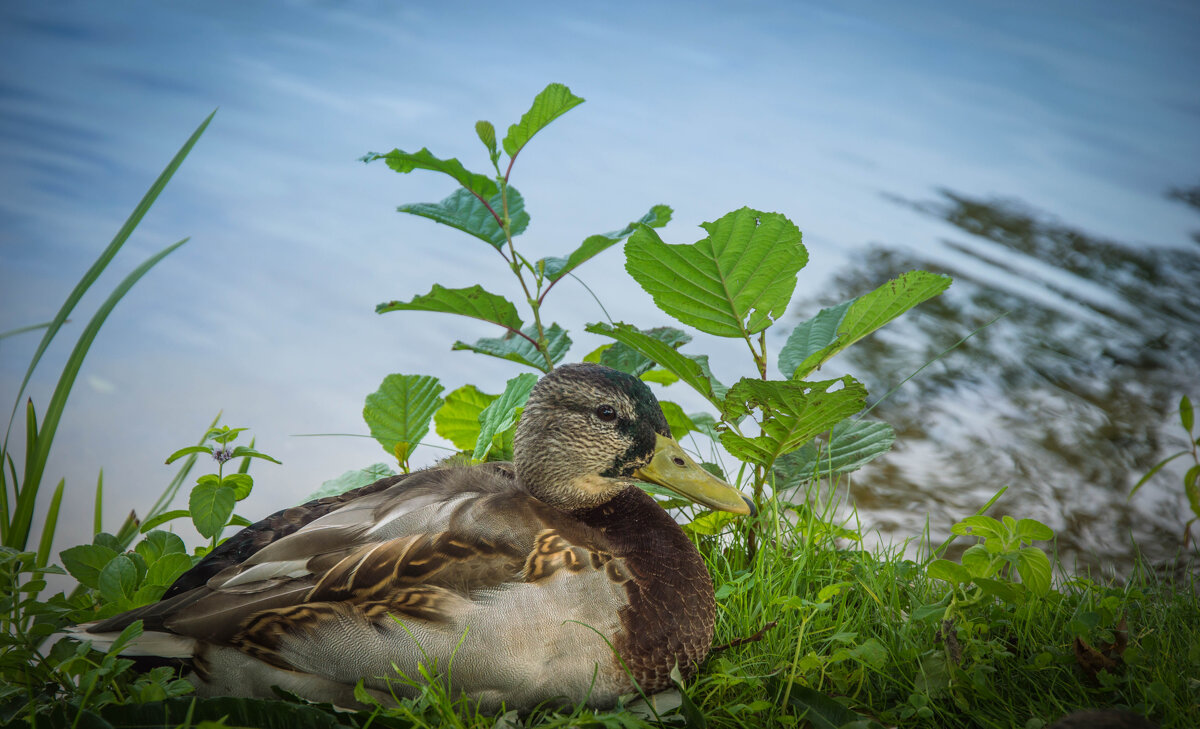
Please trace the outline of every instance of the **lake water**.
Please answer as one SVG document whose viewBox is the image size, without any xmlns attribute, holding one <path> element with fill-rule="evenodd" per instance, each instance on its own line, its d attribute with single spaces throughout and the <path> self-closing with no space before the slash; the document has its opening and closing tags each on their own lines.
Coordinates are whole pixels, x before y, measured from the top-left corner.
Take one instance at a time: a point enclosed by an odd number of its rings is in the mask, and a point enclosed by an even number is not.
<svg viewBox="0 0 1200 729">
<path fill-rule="evenodd" d="M 366 152 L 425 147 L 482 171 L 487 163 L 472 126 L 483 117 L 506 129 L 547 82 L 560 81 L 588 100 L 534 139 L 513 172 L 533 221 L 519 243 L 527 256 L 563 255 L 592 233 L 617 229 L 661 201 L 676 209 L 664 239 L 681 244 L 703 237 L 698 225 L 743 205 L 785 213 L 803 229 L 811 260 L 772 346 L 823 303 L 862 293 L 911 265 L 950 272 L 958 279 L 951 293 L 828 368 L 862 376 L 877 398 L 938 353 L 1006 310 L 1012 313 L 921 373 L 875 411 L 898 425 L 898 449 L 848 486 L 865 520 L 897 539 L 946 530 L 1005 484 L 1011 488 L 994 512 L 1040 518 L 1058 529 L 1068 558 L 1119 571 L 1134 539 L 1156 560 L 1169 560 L 1179 543 L 1186 508 L 1176 472 L 1159 476 L 1127 503 L 1126 492 L 1157 459 L 1181 446 L 1171 427 L 1179 395 L 1196 388 L 1198 212 L 1183 193 L 1200 183 L 1200 8 L 1191 3 L 742 3 L 461 6 L 443 3 L 10 2 L 0 10 L 0 331 L 47 320 L 180 144 L 214 108 L 215 121 L 107 275 L 81 304 L 28 390 L 43 409 L 70 344 L 107 291 L 148 255 L 187 235 L 192 240 L 152 271 L 117 308 L 92 348 L 59 432 L 46 481 L 68 483 L 58 547 L 88 539 L 96 474 L 104 468 L 106 526 L 114 530 L 129 509 L 146 508 L 173 474 L 164 457 L 198 437 L 219 410 L 231 426 L 246 426 L 283 466 L 256 466 L 257 490 L 238 510 L 253 518 L 302 499 L 329 477 L 387 458 L 373 440 L 298 434 L 363 433 L 362 400 L 391 372 L 437 374 L 449 390 L 469 382 L 496 393 L 519 366 L 448 349 L 452 342 L 497 334 L 484 325 L 435 314 L 373 314 L 376 303 L 474 283 L 521 300 L 492 250 L 449 229 L 393 212 L 398 203 L 442 199 L 453 187 L 432 174 L 403 176 L 355 160 Z M 626 274 L 618 247 L 579 270 L 611 318 L 648 326 L 670 324 Z M 605 342 L 581 329 L 605 314 L 580 284 L 566 280 L 547 306 L 574 338 L 573 360 Z M 0 340 L 0 392 L 12 399 L 38 337 L 26 334 Z M 741 344 L 697 335 L 692 351 L 707 351 L 725 383 L 752 371 Z M 675 386 L 663 394 L 696 411 L 702 404 Z M 441 453 L 426 447 L 416 460 L 428 464 Z"/>
</svg>

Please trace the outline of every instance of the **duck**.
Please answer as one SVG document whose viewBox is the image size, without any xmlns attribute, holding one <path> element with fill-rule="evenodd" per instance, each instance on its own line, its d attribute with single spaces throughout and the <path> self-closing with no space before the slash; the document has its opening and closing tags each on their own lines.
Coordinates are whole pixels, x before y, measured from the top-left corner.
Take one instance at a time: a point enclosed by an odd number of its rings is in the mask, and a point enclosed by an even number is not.
<svg viewBox="0 0 1200 729">
<path fill-rule="evenodd" d="M 383 479 L 353 491 L 282 510 L 234 534 L 173 583 L 159 602 L 74 628 L 73 635 L 104 651 L 133 621 L 143 620 L 143 633 L 121 652 L 178 665 L 200 696 L 278 697 L 274 686 L 311 701 L 363 709 L 354 692 L 359 681 L 376 702 L 391 703 L 417 695 L 427 680 L 440 680 L 453 697 L 467 696 L 483 711 L 574 705 L 608 708 L 635 691 L 648 695 L 670 688 L 675 667 L 685 681 L 693 677 L 712 645 L 716 613 L 712 581 L 699 551 L 673 518 L 638 483 L 657 483 L 704 507 L 746 515 L 753 506 L 739 491 L 696 464 L 674 438 L 653 391 L 638 377 L 602 365 L 579 363 L 559 366 L 537 381 L 515 430 L 512 463 L 444 464 Z"/>
</svg>

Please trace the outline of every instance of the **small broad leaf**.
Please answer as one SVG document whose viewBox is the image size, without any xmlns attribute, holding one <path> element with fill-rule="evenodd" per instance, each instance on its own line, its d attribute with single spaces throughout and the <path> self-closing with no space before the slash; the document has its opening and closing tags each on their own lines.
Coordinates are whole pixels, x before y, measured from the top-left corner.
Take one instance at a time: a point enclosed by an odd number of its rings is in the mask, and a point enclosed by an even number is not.
<svg viewBox="0 0 1200 729">
<path fill-rule="evenodd" d="M 269 461 L 278 464 L 282 463 L 271 456 L 256 450 L 251 447 L 241 446 L 237 446 L 231 452 L 231 457 L 236 458 L 256 458 Z M 248 466 L 243 467 L 248 469 Z"/>
<path fill-rule="evenodd" d="M 954 585 L 967 584 L 972 581 L 972 577 L 968 570 L 960 564 L 944 559 L 934 559 L 928 566 L 926 570 L 929 578 L 944 580 Z"/>
<path fill-rule="evenodd" d="M 510 158 L 515 158 L 528 141 L 538 132 L 555 119 L 576 106 L 584 102 L 583 98 L 574 95 L 567 86 L 557 83 L 551 83 L 536 96 L 529 110 L 524 114 L 519 122 L 510 126 L 503 140 L 503 148 Z"/>
<path fill-rule="evenodd" d="M 409 302 L 392 301 L 379 304 L 376 308 L 376 313 L 406 310 L 452 313 L 493 323 L 511 330 L 520 330 L 522 323 L 517 313 L 515 305 L 503 297 L 488 292 L 478 285 L 457 289 L 450 289 L 434 284 L 429 294 L 416 296 Z"/>
<path fill-rule="evenodd" d="M 620 230 L 588 237 L 578 248 L 565 258 L 557 257 L 549 257 L 539 261 L 547 279 L 553 282 L 558 280 L 589 259 L 631 235 L 639 224 L 654 228 L 664 227 L 672 217 L 672 209 L 668 206 L 660 204 L 655 206 L 639 220 L 631 223 Z"/>
<path fill-rule="evenodd" d="M 521 331 L 526 336 L 519 336 L 511 331 L 498 338 L 481 338 L 471 345 L 457 340 L 452 347 L 453 350 L 465 350 L 496 357 L 532 367 L 548 373 L 551 368 L 542 354 L 530 340 L 537 337 L 536 325 L 529 325 Z M 572 343 L 565 331 L 555 323 L 544 331 L 547 342 L 547 347 L 552 363 L 557 364 L 564 358 Z"/>
<path fill-rule="evenodd" d="M 499 157 L 499 152 L 497 146 L 497 139 L 494 126 L 491 122 L 484 120 L 478 120 L 475 125 L 475 129 L 478 137 L 488 150 L 491 161 L 494 165 Z"/>
<path fill-rule="evenodd" d="M 793 330 L 779 354 L 778 365 L 781 372 L 786 378 L 791 378 L 797 369 L 808 357 L 830 345 L 836 341 L 838 330 L 845 313 L 854 302 L 851 300 L 819 311 L 815 316 L 799 324 Z"/>
<path fill-rule="evenodd" d="M 176 579 L 193 566 L 191 558 L 187 554 L 171 553 L 163 556 L 150 565 L 147 572 L 146 580 L 148 584 L 169 587 Z"/>
<path fill-rule="evenodd" d="M 469 451 L 475 447 L 480 431 L 480 415 L 486 407 L 499 396 L 480 392 L 474 385 L 466 385 L 449 393 L 434 418 L 437 433 L 451 442 L 460 450 Z"/>
<path fill-rule="evenodd" d="M 726 419 L 734 420 L 758 408 L 765 416 L 761 425 L 762 434 L 756 437 L 747 437 L 731 430 L 720 433 L 721 442 L 731 454 L 740 459 L 769 467 L 778 457 L 797 448 L 862 408 L 866 397 L 865 387 L 850 376 L 821 382 L 767 381 L 744 378 L 730 388 L 722 405 L 722 413 Z M 838 383 L 842 385 L 839 390 L 830 389 Z"/>
<path fill-rule="evenodd" d="M 1194 465 L 1185 473 L 1184 482 L 1184 486 L 1185 494 L 1191 509 L 1196 518 L 1200 518 L 1200 465 Z"/>
<path fill-rule="evenodd" d="M 694 534 L 709 536 L 719 534 L 739 518 L 737 515 L 723 511 L 712 511 L 700 515 L 690 523 L 681 525 L 684 531 Z"/>
<path fill-rule="evenodd" d="M 840 729 L 850 723 L 863 719 L 863 717 L 842 705 L 834 699 L 807 686 L 793 683 L 788 694 L 788 699 L 792 712 L 803 717 L 813 729 Z"/>
<path fill-rule="evenodd" d="M 895 432 L 889 424 L 875 421 L 859 420 L 844 420 L 833 427 L 828 443 L 820 450 L 812 443 L 807 443 L 797 450 L 781 457 L 776 464 L 777 484 L 784 489 L 793 488 L 802 482 L 829 477 L 857 470 L 867 463 L 890 450 L 895 438 Z"/>
<path fill-rule="evenodd" d="M 132 559 L 122 554 L 116 556 L 101 569 L 98 578 L 98 587 L 104 600 L 108 602 L 118 602 L 132 597 L 137 587 L 137 571 Z"/>
<path fill-rule="evenodd" d="M 237 501 L 243 500 L 250 494 L 253 484 L 253 479 L 249 474 L 239 473 L 225 475 L 219 482 L 233 489 Z"/>
<path fill-rule="evenodd" d="M 1186 395 L 1182 395 L 1179 408 L 1181 423 L 1183 427 L 1190 435 L 1194 425 L 1194 413 L 1192 405 L 1189 398 Z"/>
<path fill-rule="evenodd" d="M 461 188 L 437 203 L 411 203 L 398 206 L 397 211 L 424 217 L 460 230 L 478 238 L 498 249 L 503 248 L 509 235 L 516 237 L 525 231 L 531 219 L 525 209 L 524 200 L 516 188 L 509 186 L 504 190 L 484 200 Z M 507 202 L 509 229 L 508 236 L 501 224 L 504 218 L 505 198 Z"/>
<path fill-rule="evenodd" d="M 392 374 L 386 377 L 377 391 L 367 396 L 363 412 L 363 416 L 369 427 L 372 435 L 388 453 L 396 455 L 401 463 L 405 463 L 412 451 L 428 432 L 428 427 L 433 415 L 441 405 L 440 394 L 443 388 L 438 379 L 433 376 Z"/>
<path fill-rule="evenodd" d="M 397 148 L 385 154 L 369 153 L 360 160 L 368 163 L 380 159 L 384 160 L 388 167 L 400 173 L 406 173 L 419 169 L 441 172 L 453 178 L 465 189 L 485 198 L 495 195 L 498 191 L 497 183 L 487 175 L 469 172 L 457 159 L 440 159 L 433 155 L 427 148 L 423 148 L 416 153 L 407 153 Z M 492 130 L 492 148 L 495 143 L 494 130 Z"/>
<path fill-rule="evenodd" d="M 689 432 L 695 430 L 695 425 L 678 404 L 660 399 L 659 403 L 668 423 L 672 435 L 677 441 L 681 439 Z"/>
<path fill-rule="evenodd" d="M 648 371 L 655 366 L 655 362 L 623 342 L 618 341 L 603 352 L 598 359 L 599 363 L 627 373 L 639 376 Z M 652 329 L 636 330 L 675 349 L 691 341 L 692 337 L 681 330 L 671 327 L 657 327 Z"/>
<path fill-rule="evenodd" d="M 98 588 L 98 580 L 100 572 L 119 552 L 109 547 L 97 545 L 79 545 L 59 552 L 64 569 L 84 586 L 94 589 Z"/>
<path fill-rule="evenodd" d="M 493 444 L 493 438 L 499 433 L 511 427 L 516 421 L 516 409 L 523 406 L 537 380 L 537 376 L 530 373 L 524 373 L 509 380 L 503 393 L 480 413 L 480 432 L 473 450 L 473 460 L 480 461 L 485 459 Z"/>
<path fill-rule="evenodd" d="M 159 559 L 168 554 L 186 554 L 186 548 L 181 538 L 173 533 L 159 530 L 155 530 L 147 534 L 144 539 L 135 546 L 135 552 L 141 555 L 148 565 L 152 565 Z"/>
<path fill-rule="evenodd" d="M 1025 547 L 1020 549 L 1017 562 L 1017 570 L 1024 584 L 1033 592 L 1039 595 L 1044 595 L 1048 592 L 1051 582 L 1051 566 L 1048 558 L 1042 550 L 1036 547 Z"/>
<path fill-rule="evenodd" d="M 1005 531 L 1001 522 L 991 517 L 982 515 L 975 515 L 966 518 L 951 527 L 951 533 L 958 535 L 969 535 L 987 539 L 1001 536 Z"/>
<path fill-rule="evenodd" d="M 611 337 L 652 360 L 679 378 L 705 397 L 716 406 L 720 408 L 720 396 L 716 390 L 724 391 L 707 370 L 707 358 L 696 358 L 685 355 L 675 350 L 672 346 L 649 335 L 628 324 L 620 323 L 613 325 L 602 323 L 597 323 L 586 326 L 585 331 Z"/>
<path fill-rule="evenodd" d="M 701 224 L 710 235 L 692 245 L 667 245 L 647 226 L 639 226 L 625 245 L 627 271 L 654 299 L 659 308 L 684 323 L 714 335 L 730 337 L 744 337 L 760 332 L 783 314 L 794 290 L 797 272 L 807 263 L 807 252 L 802 244 L 800 230 L 783 215 L 743 208 L 726 215 L 714 222 Z"/>
<path fill-rule="evenodd" d="M 1054 533 L 1053 529 L 1037 520 L 1026 518 L 1022 518 L 1016 522 L 1014 531 L 1016 536 L 1022 541 L 1028 543 L 1035 541 L 1044 541 L 1054 539 Z"/>
<path fill-rule="evenodd" d="M 192 489 L 189 499 L 189 508 L 192 520 L 198 532 L 206 538 L 212 538 L 218 535 L 227 524 L 235 506 L 236 500 L 233 489 L 227 486 L 218 485 L 211 483 L 199 483 Z"/>
<path fill-rule="evenodd" d="M 870 292 L 853 300 L 842 315 L 834 337 L 824 346 L 808 353 L 807 345 L 817 343 L 808 337 L 799 335 L 794 344 L 791 338 L 780 355 L 780 366 L 793 371 L 788 375 L 795 379 L 803 379 L 835 355 L 917 305 L 945 291 L 952 284 L 949 277 L 918 270 L 905 273 Z M 837 306 L 828 317 L 829 321 L 836 317 Z"/>
<path fill-rule="evenodd" d="M 1025 602 L 1025 588 L 1021 585 L 985 577 L 975 577 L 974 582 L 985 594 L 995 597 L 1012 604 L 1020 604 Z"/>
<path fill-rule="evenodd" d="M 961 558 L 961 562 L 973 578 L 990 577 L 996 572 L 996 568 L 992 565 L 992 555 L 982 545 L 976 544 L 965 550 Z"/>
<path fill-rule="evenodd" d="M 679 376 L 664 369 L 651 369 L 637 376 L 644 381 L 667 386 L 679 381 Z"/>
<path fill-rule="evenodd" d="M 210 455 L 212 454 L 213 448 L 209 446 L 195 445 L 180 449 L 170 455 L 165 462 L 168 465 L 184 455 L 204 453 Z"/>
<path fill-rule="evenodd" d="M 376 463 L 365 468 L 348 471 L 335 478 L 326 481 L 312 494 L 305 501 L 309 501 L 326 497 L 338 495 L 375 482 L 381 479 L 396 475 L 395 471 L 385 463 Z"/>
</svg>

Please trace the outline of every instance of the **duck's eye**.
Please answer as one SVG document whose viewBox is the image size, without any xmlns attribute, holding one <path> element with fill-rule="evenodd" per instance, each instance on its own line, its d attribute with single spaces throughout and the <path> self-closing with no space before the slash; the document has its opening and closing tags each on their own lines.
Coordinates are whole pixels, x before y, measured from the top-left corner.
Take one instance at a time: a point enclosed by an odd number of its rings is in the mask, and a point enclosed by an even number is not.
<svg viewBox="0 0 1200 729">
<path fill-rule="evenodd" d="M 617 414 L 615 408 L 607 404 L 599 406 L 596 410 L 596 414 L 602 421 L 611 422 L 617 418 Z"/>
</svg>

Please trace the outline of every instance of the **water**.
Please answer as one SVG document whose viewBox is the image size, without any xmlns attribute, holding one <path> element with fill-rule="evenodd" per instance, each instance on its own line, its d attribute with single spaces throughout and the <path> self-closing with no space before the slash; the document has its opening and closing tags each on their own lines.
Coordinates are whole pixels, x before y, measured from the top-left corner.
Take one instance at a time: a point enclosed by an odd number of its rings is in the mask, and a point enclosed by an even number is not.
<svg viewBox="0 0 1200 729">
<path fill-rule="evenodd" d="M 1000 368 L 995 351 L 973 343 L 903 389 L 879 410 L 902 426 L 898 452 L 852 483 L 865 517 L 899 539 L 970 513 L 1003 483 L 1015 485 L 1000 507 L 1053 524 L 1085 562 L 1117 570 L 1128 555 L 1129 532 L 1164 559 L 1178 542 L 1183 502 L 1171 477 L 1154 481 L 1128 506 L 1123 493 L 1171 443 L 1157 425 L 1194 377 L 1194 319 L 1196 212 L 1164 193 L 1198 182 L 1200 11 L 1187 3 L 1009 4 L 776 3 L 577 7 L 551 3 L 464 9 L 433 3 L 68 3 L 4 3 L 0 21 L 0 331 L 47 320 L 187 134 L 215 107 L 215 122 L 108 274 L 80 306 L 29 389 L 42 409 L 70 344 L 105 293 L 144 257 L 186 235 L 193 239 L 147 276 L 117 308 L 89 355 L 59 433 L 46 481 L 68 483 L 58 547 L 88 539 L 94 481 L 104 468 L 106 525 L 113 530 L 130 508 L 145 508 L 173 474 L 164 457 L 197 437 L 219 410 L 228 424 L 251 426 L 259 447 L 285 463 L 256 467 L 257 490 L 238 510 L 252 518 L 303 498 L 328 477 L 387 457 L 372 440 L 348 437 L 304 438 L 303 433 L 363 433 L 361 401 L 390 372 L 435 373 L 451 388 L 469 381 L 497 393 L 519 367 L 448 350 L 451 342 L 495 335 L 488 327 L 433 314 L 372 314 L 375 303 L 473 282 L 520 300 L 492 251 L 445 228 L 393 213 L 396 203 L 443 198 L 453 188 L 432 175 L 402 177 L 354 160 L 369 150 L 428 147 L 482 170 L 486 163 L 471 126 L 484 117 L 505 128 L 548 81 L 564 82 L 588 101 L 537 137 L 520 159 L 514 176 L 534 221 L 521 243 L 527 256 L 563 255 L 589 234 L 615 229 L 662 201 L 677 210 L 664 238 L 677 244 L 702 237 L 697 225 L 745 204 L 786 213 L 803 229 L 812 262 L 801 274 L 796 305 L 777 338 L 836 290 L 861 294 L 907 261 L 957 274 L 952 294 L 906 323 L 930 341 L 884 336 L 859 356 L 830 364 L 865 377 L 875 395 L 1004 308 L 1017 312 L 975 339 L 1008 354 Z M 1124 285 L 1119 266 L 1084 250 L 1088 271 L 970 232 L 939 207 L 957 205 L 940 190 L 1003 209 L 996 201 L 1019 201 L 1043 220 L 1151 258 L 1176 275 Z M 579 271 L 613 318 L 650 326 L 670 323 L 626 275 L 618 248 Z M 549 302 L 554 318 L 572 331 L 576 360 L 604 341 L 581 330 L 604 315 L 583 288 L 568 280 Z M 0 339 L 0 392 L 14 394 L 37 336 Z M 739 343 L 696 337 L 726 383 L 751 370 Z M 1142 382 L 1106 445 L 1097 435 L 1114 416 L 1089 388 Z M 1168 336 L 1167 366 L 1144 356 L 1153 324 Z M 1121 356 L 1074 350 L 1103 347 L 1112 340 Z M 1065 447 L 1046 446 L 1048 422 Z M 1176 303 L 1145 302 L 1147 288 Z M 1036 374 L 1021 368 L 1022 355 L 1038 361 Z M 668 390 L 691 411 L 700 401 Z"/>
</svg>

